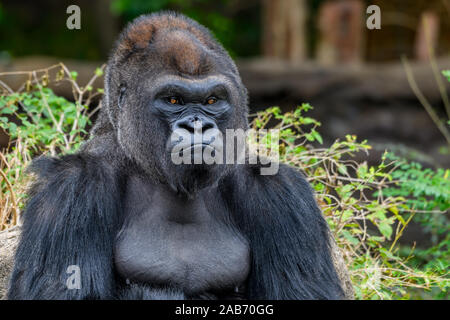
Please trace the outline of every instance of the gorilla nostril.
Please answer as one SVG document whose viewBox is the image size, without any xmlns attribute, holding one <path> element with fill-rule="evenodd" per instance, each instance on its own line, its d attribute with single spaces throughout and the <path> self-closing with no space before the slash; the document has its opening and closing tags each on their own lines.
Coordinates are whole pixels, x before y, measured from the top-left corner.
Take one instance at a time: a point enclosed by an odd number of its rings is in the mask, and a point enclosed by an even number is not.
<svg viewBox="0 0 450 320">
<path fill-rule="evenodd" d="M 188 122 L 186 121 L 184 121 L 180 123 L 176 126 L 179 128 L 184 129 L 191 133 L 194 133 L 194 126 Z"/>
<path fill-rule="evenodd" d="M 203 131 L 210 130 L 208 129 L 213 129 L 215 127 L 213 123 L 209 122 L 205 122 L 202 127 Z"/>
<path fill-rule="evenodd" d="M 211 120 L 196 116 L 192 117 L 181 120 L 176 123 L 174 127 L 176 129 L 183 129 L 192 134 L 197 133 L 204 132 L 208 130 L 213 129 L 217 127 L 215 123 L 216 122 L 211 121 Z"/>
</svg>

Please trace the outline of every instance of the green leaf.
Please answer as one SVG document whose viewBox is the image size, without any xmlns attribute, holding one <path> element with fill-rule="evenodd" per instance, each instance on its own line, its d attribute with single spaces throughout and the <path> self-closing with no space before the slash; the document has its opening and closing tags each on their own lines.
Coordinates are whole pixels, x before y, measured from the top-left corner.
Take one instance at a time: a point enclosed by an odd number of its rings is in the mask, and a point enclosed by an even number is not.
<svg viewBox="0 0 450 320">
<path fill-rule="evenodd" d="M 442 73 L 447 79 L 450 83 L 450 70 L 443 70 Z"/>
<path fill-rule="evenodd" d="M 70 77 L 74 80 L 76 80 L 78 75 L 79 74 L 75 71 L 71 71 L 70 73 Z"/>
<path fill-rule="evenodd" d="M 321 136 L 317 131 L 313 130 L 311 132 L 312 136 L 313 134 L 314 139 L 318 141 L 321 144 L 323 144 L 323 140 Z"/>
<path fill-rule="evenodd" d="M 103 70 L 102 69 L 97 67 L 95 71 L 95 74 L 99 77 L 103 75 Z"/>
<path fill-rule="evenodd" d="M 391 226 L 388 222 L 384 221 L 382 221 L 378 226 L 378 228 L 383 235 L 387 238 L 390 239 L 391 236 L 393 232 L 393 230 Z"/>
<path fill-rule="evenodd" d="M 349 231 L 345 230 L 342 230 L 342 233 L 345 239 L 347 239 L 351 244 L 356 245 L 359 243 L 359 240 L 352 236 Z"/>
<path fill-rule="evenodd" d="M 341 173 L 343 175 L 348 175 L 347 167 L 346 166 L 342 164 L 338 164 L 338 167 L 337 168 L 339 173 Z"/>
</svg>

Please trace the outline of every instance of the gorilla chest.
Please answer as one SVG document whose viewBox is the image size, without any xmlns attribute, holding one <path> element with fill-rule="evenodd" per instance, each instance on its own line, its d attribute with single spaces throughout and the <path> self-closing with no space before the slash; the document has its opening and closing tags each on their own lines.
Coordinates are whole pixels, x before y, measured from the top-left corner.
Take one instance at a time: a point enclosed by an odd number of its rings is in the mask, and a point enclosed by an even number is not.
<svg viewBox="0 0 450 320">
<path fill-rule="evenodd" d="M 160 285 L 169 284 L 179 286 L 187 293 L 195 293 L 211 290 L 229 289 L 242 284 L 247 277 L 249 270 L 249 247 L 245 239 L 233 228 L 218 220 L 201 199 L 185 201 L 172 196 L 160 190 L 153 190 L 148 193 L 140 188 L 132 188 L 125 204 L 125 222 L 117 238 L 115 248 L 115 262 L 117 270 L 122 277 L 134 281 Z M 219 206 L 216 210 L 225 210 Z"/>
</svg>

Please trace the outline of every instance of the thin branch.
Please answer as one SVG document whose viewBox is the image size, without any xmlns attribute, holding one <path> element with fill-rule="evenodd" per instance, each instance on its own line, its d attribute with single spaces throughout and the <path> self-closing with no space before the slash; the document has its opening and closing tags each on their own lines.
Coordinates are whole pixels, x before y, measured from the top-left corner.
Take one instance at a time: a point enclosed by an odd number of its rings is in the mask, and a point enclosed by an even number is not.
<svg viewBox="0 0 450 320">
<path fill-rule="evenodd" d="M 405 56 L 401 56 L 401 60 L 404 66 L 406 73 L 407 79 L 413 91 L 433 121 L 446 139 L 448 144 L 450 145 L 450 134 L 443 123 L 438 116 L 431 105 L 421 91 L 416 82 L 413 75 L 412 70 Z"/>
<path fill-rule="evenodd" d="M 5 182 L 9 191 L 10 191 L 12 204 L 13 216 L 13 223 L 11 224 L 15 224 L 18 216 L 17 203 L 14 191 L 12 185 L 6 175 L 3 170 L 0 170 L 0 174 Z"/>
<path fill-rule="evenodd" d="M 429 29 L 429 25 L 425 20 L 424 24 L 425 32 L 425 37 L 427 42 L 427 46 L 429 54 L 431 67 L 436 81 L 438 86 L 441 97 L 443 101 L 448 118 L 450 119 L 450 104 L 445 85 L 437 66 L 435 54 L 433 46 L 431 42 L 430 34 Z"/>
</svg>

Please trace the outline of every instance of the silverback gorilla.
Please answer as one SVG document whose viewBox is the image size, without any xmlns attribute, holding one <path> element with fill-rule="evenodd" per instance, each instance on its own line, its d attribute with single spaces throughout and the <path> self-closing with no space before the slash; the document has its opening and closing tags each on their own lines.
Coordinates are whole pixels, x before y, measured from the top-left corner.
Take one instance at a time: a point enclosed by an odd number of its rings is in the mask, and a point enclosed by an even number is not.
<svg viewBox="0 0 450 320">
<path fill-rule="evenodd" d="M 328 227 L 316 203 L 309 185 L 300 172 L 282 163 L 276 175 L 261 175 L 262 164 L 175 164 L 171 159 L 171 150 L 177 142 L 170 142 L 171 133 L 180 128 L 192 136 L 198 131 L 224 133 L 226 129 L 247 129 L 247 93 L 234 62 L 206 28 L 181 15 L 172 12 L 140 16 L 123 31 L 109 59 L 105 76 L 105 94 L 102 108 L 90 138 L 77 153 L 56 158 L 40 157 L 33 162 L 31 168 L 38 178 L 30 190 L 30 196 L 23 217 L 23 232 L 16 254 L 8 295 L 8 299 L 339 299 L 345 296 L 331 257 Z M 76 289 L 68 285 L 69 270 L 75 266 L 79 270 L 80 282 Z M 189 148 L 214 149 L 210 140 L 195 144 L 189 139 Z"/>
</svg>

